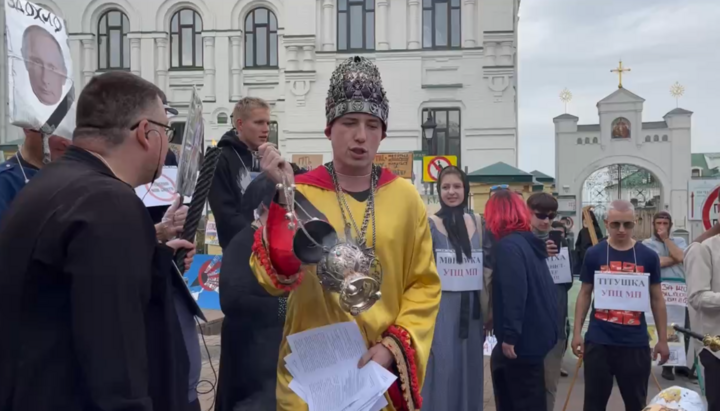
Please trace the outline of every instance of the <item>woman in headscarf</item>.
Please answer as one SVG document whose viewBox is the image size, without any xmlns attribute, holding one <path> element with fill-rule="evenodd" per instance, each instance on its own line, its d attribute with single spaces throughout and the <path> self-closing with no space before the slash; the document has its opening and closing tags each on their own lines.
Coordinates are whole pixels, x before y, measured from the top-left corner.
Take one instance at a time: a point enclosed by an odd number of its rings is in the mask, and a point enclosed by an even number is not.
<svg viewBox="0 0 720 411">
<path fill-rule="evenodd" d="M 469 182 L 465 173 L 455 166 L 442 169 L 437 182 L 437 190 L 440 198 L 441 210 L 429 218 L 435 258 L 443 289 L 422 395 L 423 399 L 423 410 L 434 411 L 480 411 L 483 405 L 483 350 L 484 334 L 479 292 L 483 285 L 482 238 L 482 227 L 479 216 L 468 213 Z"/>
<path fill-rule="evenodd" d="M 222 326 L 220 372 L 218 384 L 216 411 L 270 410 L 276 407 L 275 389 L 277 364 L 285 317 L 286 298 L 270 296 L 258 283 L 250 269 L 249 262 L 256 231 L 266 222 L 268 206 L 276 192 L 275 184 L 261 173 L 247 188 L 242 201 L 242 212 L 252 224 L 244 229 L 235 236 L 224 251 L 220 277 L 220 305 L 225 316 Z"/>
</svg>

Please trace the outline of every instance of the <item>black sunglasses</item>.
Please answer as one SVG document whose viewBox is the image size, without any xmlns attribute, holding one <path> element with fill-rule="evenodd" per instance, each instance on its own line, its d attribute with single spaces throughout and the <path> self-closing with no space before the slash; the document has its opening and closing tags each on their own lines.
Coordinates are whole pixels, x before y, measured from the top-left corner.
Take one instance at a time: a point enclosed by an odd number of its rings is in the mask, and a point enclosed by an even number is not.
<svg viewBox="0 0 720 411">
<path fill-rule="evenodd" d="M 171 141 L 173 137 L 174 133 L 175 130 L 173 128 L 169 126 L 149 119 L 144 119 L 149 123 L 155 125 L 164 129 L 167 136 L 168 141 Z M 138 128 L 140 124 L 143 120 L 139 120 L 135 125 L 130 128 L 131 132 Z"/>
<path fill-rule="evenodd" d="M 556 213 L 536 213 L 538 212 L 534 213 L 537 218 L 541 220 L 549 219 L 551 221 L 555 219 L 557 215 Z"/>
<path fill-rule="evenodd" d="M 625 230 L 633 229 L 635 225 L 635 222 L 630 221 L 627 221 L 623 222 L 612 222 L 608 223 L 609 227 L 613 229 L 619 229 L 622 225 Z"/>
</svg>

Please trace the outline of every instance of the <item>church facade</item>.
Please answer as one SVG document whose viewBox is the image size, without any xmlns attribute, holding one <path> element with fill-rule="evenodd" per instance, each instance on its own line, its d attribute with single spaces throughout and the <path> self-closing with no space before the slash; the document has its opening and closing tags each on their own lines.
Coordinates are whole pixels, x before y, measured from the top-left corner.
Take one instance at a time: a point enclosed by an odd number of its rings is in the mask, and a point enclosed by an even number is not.
<svg viewBox="0 0 720 411">
<path fill-rule="evenodd" d="M 78 94 L 92 77 L 108 70 L 126 70 L 157 84 L 167 95 L 170 103 L 181 111 L 173 126 L 181 131 L 193 87 L 197 87 L 202 98 L 207 143 L 218 139 L 231 128 L 230 116 L 235 102 L 246 96 L 262 97 L 272 104 L 271 137 L 288 158 L 294 154 L 322 154 L 327 162 L 331 148 L 325 136 L 325 101 L 331 73 L 340 61 L 357 54 L 370 58 L 379 66 L 391 105 L 388 136 L 381 146 L 381 152 L 423 151 L 428 154 L 457 155 L 461 166 L 473 171 L 498 161 L 517 166 L 517 29 L 519 0 L 196 0 L 41 0 L 37 2 L 66 20 L 74 69 L 72 75 Z M 425 139 L 421 127 L 431 112 L 437 124 L 433 138 Z M 5 142 L 20 134 L 7 122 L 7 113 L 0 113 Z"/>
<path fill-rule="evenodd" d="M 616 91 L 597 103 L 599 122 L 594 124 L 579 124 L 579 118 L 570 114 L 564 114 L 554 118 L 556 149 L 556 190 L 566 208 L 562 212 L 576 220 L 575 230 L 582 228 L 582 206 L 592 205 L 601 210 L 607 204 L 600 204 L 595 200 L 602 197 L 606 203 L 618 198 L 626 199 L 635 203 L 637 209 L 647 210 L 647 217 L 658 210 L 667 210 L 675 217 L 674 228 L 688 231 L 688 182 L 691 178 L 691 122 L 692 112 L 679 108 L 669 111 L 661 121 L 642 122 L 644 99 L 621 87 Z M 597 172 L 602 169 L 614 171 L 615 175 L 609 175 L 592 181 Z M 644 229 L 651 234 L 650 221 L 644 221 Z"/>
</svg>

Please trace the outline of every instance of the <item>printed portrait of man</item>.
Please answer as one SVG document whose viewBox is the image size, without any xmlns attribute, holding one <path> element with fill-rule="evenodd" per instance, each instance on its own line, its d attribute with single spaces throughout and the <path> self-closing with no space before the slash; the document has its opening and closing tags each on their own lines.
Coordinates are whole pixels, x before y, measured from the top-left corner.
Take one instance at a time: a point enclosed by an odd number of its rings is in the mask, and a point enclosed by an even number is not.
<svg viewBox="0 0 720 411">
<path fill-rule="evenodd" d="M 22 45 L 22 53 L 32 90 L 35 95 L 42 104 L 49 106 L 59 103 L 63 95 L 63 88 L 67 75 L 67 71 L 61 47 L 57 40 L 44 28 L 36 25 L 29 27 L 24 31 Z"/>
</svg>

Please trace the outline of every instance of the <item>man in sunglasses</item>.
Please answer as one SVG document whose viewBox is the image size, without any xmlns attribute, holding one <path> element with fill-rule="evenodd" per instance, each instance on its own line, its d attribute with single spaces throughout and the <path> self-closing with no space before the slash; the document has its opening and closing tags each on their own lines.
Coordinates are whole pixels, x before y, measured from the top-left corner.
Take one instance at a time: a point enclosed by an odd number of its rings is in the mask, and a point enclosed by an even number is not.
<svg viewBox="0 0 720 411">
<path fill-rule="evenodd" d="M 567 338 L 565 325 L 568 317 L 568 290 L 572 287 L 572 282 L 568 283 L 555 284 L 558 303 L 558 313 L 556 322 L 559 333 L 557 344 L 547 355 L 545 359 L 545 382 L 547 406 L 547 410 L 554 410 L 557 388 L 561 372 L 562 360 L 564 356 Z M 548 256 L 554 256 L 558 254 L 560 244 L 556 244 L 549 238 L 553 220 L 557 217 L 558 202 L 551 194 L 540 192 L 531 195 L 526 201 L 531 214 L 531 228 L 535 236 L 546 242 Z"/>
<path fill-rule="evenodd" d="M 669 358 L 669 350 L 667 342 L 667 316 L 664 297 L 661 288 L 661 265 L 657 253 L 632 238 L 635 225 L 635 214 L 633 205 L 627 200 L 615 200 L 609 206 L 605 223 L 609 237 L 587 250 L 580 274 L 582 287 L 577 298 L 572 346 L 573 352 L 584 360 L 585 391 L 583 411 L 605 411 L 613 388 L 613 377 L 616 380 L 627 411 L 640 410 L 645 407 L 652 359 L 660 356 L 659 365 L 664 364 Z M 583 341 L 581 331 L 592 300 L 595 272 L 605 271 L 649 274 L 650 301 L 659 339 L 651 354 L 645 316 L 643 312 L 611 310 L 592 310 L 588 330 Z"/>
</svg>

